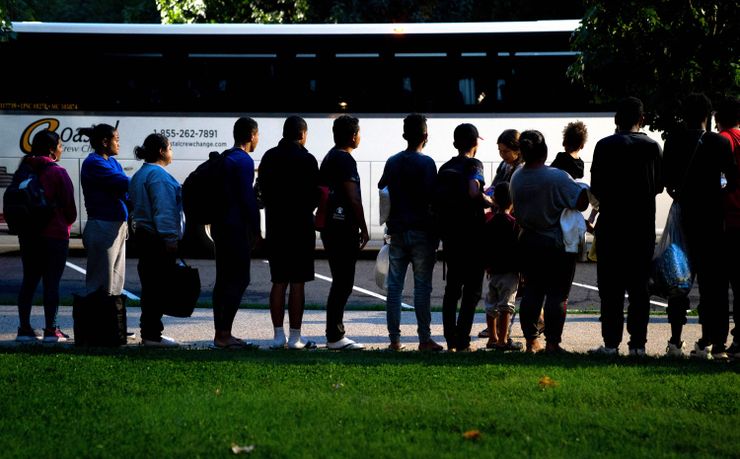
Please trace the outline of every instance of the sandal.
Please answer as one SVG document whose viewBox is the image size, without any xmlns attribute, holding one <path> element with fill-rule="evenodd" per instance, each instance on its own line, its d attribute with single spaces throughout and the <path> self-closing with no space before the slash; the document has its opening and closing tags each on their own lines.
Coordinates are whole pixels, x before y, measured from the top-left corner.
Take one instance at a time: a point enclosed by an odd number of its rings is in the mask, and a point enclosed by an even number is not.
<svg viewBox="0 0 740 459">
<path fill-rule="evenodd" d="M 226 350 L 241 349 L 256 349 L 259 347 L 253 343 L 244 341 L 235 337 L 234 340 L 226 344 L 219 344 L 214 341 L 213 344 L 213 348 L 218 349 Z"/>
</svg>

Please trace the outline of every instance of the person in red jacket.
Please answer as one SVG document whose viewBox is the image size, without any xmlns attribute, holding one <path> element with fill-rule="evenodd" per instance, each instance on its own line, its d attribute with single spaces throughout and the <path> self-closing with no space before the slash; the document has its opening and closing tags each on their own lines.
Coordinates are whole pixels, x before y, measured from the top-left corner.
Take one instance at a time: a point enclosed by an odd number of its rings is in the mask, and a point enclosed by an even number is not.
<svg viewBox="0 0 740 459">
<path fill-rule="evenodd" d="M 18 298 L 18 304 L 20 324 L 16 341 L 21 342 L 35 342 L 40 338 L 31 325 L 30 318 L 33 297 L 39 281 L 43 280 L 43 301 L 45 317 L 45 326 L 43 333 L 43 342 L 65 342 L 69 337 L 58 328 L 56 320 L 59 303 L 59 283 L 66 264 L 69 244 L 70 228 L 77 217 L 73 185 L 65 169 L 56 164 L 62 153 L 62 143 L 58 134 L 48 130 L 42 130 L 33 137 L 31 154 L 23 159 L 22 163 L 28 164 L 39 177 L 46 199 L 54 204 L 54 210 L 50 220 L 39 232 L 25 233 L 18 235 L 23 269 L 23 278 Z"/>
<path fill-rule="evenodd" d="M 740 267 L 737 262 L 740 257 L 740 183 L 736 183 L 733 191 L 728 192 L 725 198 L 725 243 L 729 251 L 725 260 L 728 265 L 726 270 L 733 293 L 733 315 L 737 321 L 737 312 L 740 307 Z M 730 141 L 737 169 L 737 174 L 740 178 L 740 131 L 739 124 L 740 100 L 735 97 L 726 99 L 719 104 L 715 113 L 715 119 L 719 134 Z M 740 358 L 740 334 L 735 326 L 732 331 L 733 341 L 727 351 L 728 356 L 736 359 Z"/>
</svg>

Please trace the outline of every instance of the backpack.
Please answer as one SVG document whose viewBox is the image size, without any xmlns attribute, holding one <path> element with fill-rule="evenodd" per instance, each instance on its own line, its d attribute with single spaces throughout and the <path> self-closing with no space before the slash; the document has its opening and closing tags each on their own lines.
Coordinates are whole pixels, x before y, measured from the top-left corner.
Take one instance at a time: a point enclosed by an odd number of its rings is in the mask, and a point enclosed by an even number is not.
<svg viewBox="0 0 740 459">
<path fill-rule="evenodd" d="M 227 150 L 222 153 L 215 151 L 209 152 L 209 158 L 188 175 L 182 186 L 183 208 L 187 222 L 204 225 L 213 223 L 221 214 L 223 209 L 224 193 L 223 177 L 224 173 L 224 160 L 231 151 Z"/>
<path fill-rule="evenodd" d="M 459 228 L 466 216 L 466 211 L 469 207 L 468 202 L 470 200 L 468 188 L 469 186 L 469 180 L 466 174 L 462 171 L 453 167 L 443 168 L 438 172 L 435 184 L 433 200 L 433 209 L 440 235 L 445 236 L 459 232 Z"/>
<path fill-rule="evenodd" d="M 40 176 L 49 166 L 57 167 L 56 163 L 47 163 L 40 170 L 36 171 L 25 161 L 22 162 L 18 169 L 14 174 L 10 185 L 6 190 L 3 197 L 3 213 L 8 226 L 9 234 L 20 234 L 39 233 L 49 224 L 55 207 L 54 203 L 47 200 L 41 183 Z"/>
</svg>

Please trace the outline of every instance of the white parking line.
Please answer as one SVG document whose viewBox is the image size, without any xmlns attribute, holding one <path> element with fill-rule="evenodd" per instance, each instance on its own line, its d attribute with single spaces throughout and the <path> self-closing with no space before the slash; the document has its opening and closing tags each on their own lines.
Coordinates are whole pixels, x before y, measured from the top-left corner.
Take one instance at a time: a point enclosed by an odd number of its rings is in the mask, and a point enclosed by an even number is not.
<svg viewBox="0 0 740 459">
<path fill-rule="evenodd" d="M 86 270 L 80 267 L 69 262 L 66 262 L 66 266 L 67 266 L 76 271 L 84 275 L 86 275 Z M 123 288 L 122 293 L 125 295 L 130 299 L 135 300 L 140 300 L 140 298 L 132 293 L 124 289 Z"/>
<path fill-rule="evenodd" d="M 382 300 L 382 301 L 386 301 L 387 297 L 382 295 L 360 287 L 353 285 L 353 290 Z M 319 273 L 314 273 L 315 277 L 328 282 L 333 282 L 332 278 L 318 274 Z M 414 306 L 403 303 L 401 305 L 402 309 L 407 310 L 414 310 Z M 263 260 L 264 263 L 269 264 L 268 260 Z"/>
<path fill-rule="evenodd" d="M 573 282 L 572 285 L 582 288 L 594 291 L 598 291 L 598 288 L 590 285 Z M 669 305 L 666 303 L 654 301 L 651 300 L 650 303 L 651 304 L 661 307 L 666 307 Z M 625 298 L 629 297 L 625 294 Z"/>
</svg>

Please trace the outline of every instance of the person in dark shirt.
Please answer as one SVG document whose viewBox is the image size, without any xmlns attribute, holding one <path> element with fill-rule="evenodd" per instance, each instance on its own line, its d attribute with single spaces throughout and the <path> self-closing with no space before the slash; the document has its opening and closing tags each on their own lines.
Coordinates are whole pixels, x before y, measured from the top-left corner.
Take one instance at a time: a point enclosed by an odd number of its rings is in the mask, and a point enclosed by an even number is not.
<svg viewBox="0 0 740 459">
<path fill-rule="evenodd" d="M 626 290 L 629 296 L 627 328 L 630 335 L 629 348 L 630 355 L 641 356 L 645 354 L 650 307 L 648 286 L 655 243 L 655 196 L 662 192 L 661 167 L 661 148 L 657 143 L 639 131 L 644 122 L 643 105 L 639 99 L 631 97 L 620 102 L 615 118 L 617 129 L 616 133 L 599 141 L 595 147 L 591 173 L 591 191 L 600 204 L 600 216 L 596 226 L 597 248 L 597 275 L 601 307 L 601 322 L 604 345 L 591 352 L 616 356 L 623 335 L 624 319 L 624 296 Z"/>
<path fill-rule="evenodd" d="M 270 297 L 270 308 L 274 331 L 274 339 L 271 347 L 296 349 L 315 348 L 316 344 L 312 341 L 301 340 L 301 329 L 305 299 L 304 290 L 305 282 L 314 280 L 314 254 L 316 237 L 312 213 L 318 204 L 319 178 L 318 164 L 313 155 L 306 150 L 307 125 L 304 119 L 298 116 L 291 116 L 284 121 L 283 137 L 277 146 L 267 151 L 261 160 L 257 179 L 266 214 L 266 244 L 272 282 Z M 284 331 L 285 298 L 289 285 L 290 291 L 288 298 L 290 336 L 287 340 Z"/>
<path fill-rule="evenodd" d="M 255 150 L 259 138 L 257 122 L 250 118 L 242 117 L 235 122 L 233 132 L 235 144 L 233 148 L 224 152 L 226 156 L 223 161 L 224 208 L 220 216 L 211 224 L 211 234 L 215 245 L 216 277 L 213 293 L 213 303 L 215 334 L 213 343 L 216 348 L 248 348 L 254 345 L 232 336 L 232 326 L 243 295 L 250 282 L 251 251 L 254 240 L 259 237 L 259 215 L 253 187 L 254 177 L 254 163 L 249 154 Z"/>
<path fill-rule="evenodd" d="M 691 94 L 683 101 L 682 108 L 685 128 L 671 133 L 666 139 L 664 161 L 666 189 L 673 199 L 680 204 L 682 216 L 681 221 L 688 247 L 690 263 L 696 274 L 699 287 L 700 303 L 698 309 L 703 334 L 691 352 L 691 357 L 726 359 L 725 345 L 729 331 L 729 303 L 726 286 L 722 283 L 723 276 L 721 252 L 725 249 L 722 245 L 724 214 L 723 204 L 726 191 L 721 187 L 722 173 L 733 186 L 737 172 L 730 142 L 719 134 L 705 131 L 712 108 L 710 100 L 704 94 Z M 690 304 L 687 296 L 669 297 L 668 317 L 673 331 L 666 352 L 674 356 L 682 349 L 681 332 L 686 320 L 686 311 Z"/>
<path fill-rule="evenodd" d="M 557 154 L 555 160 L 551 163 L 551 167 L 557 168 L 566 172 L 574 179 L 580 179 L 584 177 L 584 162 L 579 156 L 579 152 L 584 148 L 587 138 L 588 133 L 585 124 L 579 121 L 569 123 L 563 131 L 563 146 L 566 152 L 561 152 Z"/>
<path fill-rule="evenodd" d="M 515 309 L 515 303 L 519 281 L 519 273 L 516 249 L 519 229 L 514 218 L 511 214 L 512 204 L 508 182 L 501 182 L 494 189 L 493 198 L 496 204 L 496 210 L 493 216 L 486 224 L 485 236 L 486 266 L 489 276 L 489 283 L 488 292 L 485 299 L 486 315 L 488 329 L 495 332 L 490 335 L 486 347 L 506 351 L 520 351 L 522 347 L 521 343 L 512 342 L 509 338 L 510 326 Z"/>
<path fill-rule="evenodd" d="M 343 115 L 334 120 L 333 129 L 335 147 L 330 150 L 323 160 L 320 169 L 320 183 L 329 188 L 329 213 L 325 227 L 321 230 L 321 236 L 333 279 L 327 301 L 327 326 L 326 331 L 327 345 L 328 349 L 363 349 L 364 346 L 346 337 L 343 321 L 343 316 L 346 303 L 353 288 L 356 262 L 360 251 L 370 241 L 362 204 L 360 188 L 360 179 L 355 160 L 350 154 L 360 145 L 360 128 L 358 119 L 349 115 Z"/>
<path fill-rule="evenodd" d="M 483 229 L 485 224 L 484 209 L 491 206 L 492 200 L 483 193 L 485 183 L 482 163 L 474 157 L 477 153 L 479 136 L 477 128 L 473 125 L 467 123 L 457 126 L 454 132 L 454 145 L 459 154 L 445 163 L 439 170 L 435 194 L 436 204 L 444 252 L 444 259 L 447 265 L 447 276 L 443 302 L 443 329 L 449 351 L 465 352 L 470 350 L 470 336 L 475 310 L 481 295 L 484 270 L 482 254 Z M 458 300 L 460 305 L 458 315 Z"/>
<path fill-rule="evenodd" d="M 727 280 L 733 290 L 733 313 L 735 326 L 731 332 L 733 340 L 727 351 L 729 358 L 740 359 L 740 335 L 737 328 L 737 314 L 740 309 L 740 100 L 736 97 L 727 97 L 719 103 L 715 113 L 715 120 L 719 134 L 730 141 L 736 165 L 736 181 L 734 190 L 729 191 L 725 199 L 725 242 L 727 249 L 725 256 Z"/>
<path fill-rule="evenodd" d="M 387 307 L 387 319 L 391 350 L 401 350 L 403 346 L 400 341 L 401 298 L 408 264 L 412 265 L 414 276 L 414 309 L 418 323 L 419 351 L 441 351 L 442 347 L 431 339 L 431 322 L 430 299 L 432 288 L 432 277 L 439 241 L 435 231 L 431 209 L 436 171 L 435 161 L 422 153 L 428 137 L 426 119 L 423 115 L 411 114 L 404 119 L 404 138 L 408 143 L 407 149 L 390 157 L 386 162 L 383 174 L 378 184 L 379 189 L 388 188 L 391 204 L 387 225 L 390 242 Z"/>
</svg>

